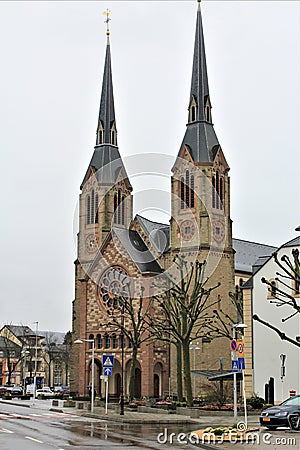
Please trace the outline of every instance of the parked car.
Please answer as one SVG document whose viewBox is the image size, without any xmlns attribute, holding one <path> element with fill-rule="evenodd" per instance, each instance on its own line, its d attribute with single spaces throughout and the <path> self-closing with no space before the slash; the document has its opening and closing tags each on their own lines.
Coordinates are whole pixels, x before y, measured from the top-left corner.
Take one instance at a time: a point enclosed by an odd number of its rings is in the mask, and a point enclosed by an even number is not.
<svg viewBox="0 0 300 450">
<path fill-rule="evenodd" d="M 0 388 L 0 396 L 3 396 L 10 395 L 11 392 L 14 387 L 14 385 L 1 385 Z"/>
<path fill-rule="evenodd" d="M 45 386 L 41 389 L 37 389 L 36 392 L 36 398 L 50 398 L 54 397 L 54 393 L 49 387 L 45 387 Z"/>
<path fill-rule="evenodd" d="M 23 390 L 22 387 L 18 386 L 14 387 L 11 391 L 11 397 L 17 398 L 21 398 L 23 394 Z"/>
<path fill-rule="evenodd" d="M 279 427 L 289 427 L 290 425 L 288 419 L 289 415 L 294 414 L 300 414 L 300 395 L 297 395 L 286 400 L 278 406 L 273 406 L 263 410 L 260 416 L 260 424 L 266 427 L 271 430 L 273 430 Z"/>
<path fill-rule="evenodd" d="M 54 392 L 55 396 L 60 397 L 68 397 L 70 393 L 70 390 L 68 386 L 55 386 L 54 388 Z"/>
</svg>

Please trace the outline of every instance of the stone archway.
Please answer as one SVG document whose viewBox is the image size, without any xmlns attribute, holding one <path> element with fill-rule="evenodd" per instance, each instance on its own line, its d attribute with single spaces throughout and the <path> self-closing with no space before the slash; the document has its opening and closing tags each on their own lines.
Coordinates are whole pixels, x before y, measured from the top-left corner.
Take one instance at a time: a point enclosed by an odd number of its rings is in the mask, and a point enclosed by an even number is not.
<svg viewBox="0 0 300 450">
<path fill-rule="evenodd" d="M 161 397 L 163 393 L 162 394 L 163 378 L 162 380 L 163 374 L 163 367 L 161 363 L 159 362 L 157 362 L 154 367 L 153 372 L 153 394 L 155 398 Z"/>
<path fill-rule="evenodd" d="M 102 366 L 101 362 L 97 359 L 95 357 L 94 362 L 94 383 L 95 391 L 97 396 L 102 397 L 104 394 L 104 386 L 102 386 L 102 381 L 100 377 L 102 374 Z M 88 384 L 87 388 L 92 385 L 92 363 L 90 360 L 88 368 Z"/>
</svg>

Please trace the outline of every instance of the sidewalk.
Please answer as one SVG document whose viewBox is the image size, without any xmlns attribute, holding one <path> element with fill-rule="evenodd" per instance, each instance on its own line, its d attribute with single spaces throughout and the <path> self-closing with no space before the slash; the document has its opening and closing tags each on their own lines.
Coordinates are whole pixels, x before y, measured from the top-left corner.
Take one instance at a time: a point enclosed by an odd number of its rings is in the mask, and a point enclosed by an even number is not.
<svg viewBox="0 0 300 450">
<path fill-rule="evenodd" d="M 75 414 L 76 415 L 106 421 L 126 423 L 143 424 L 196 424 L 203 428 L 210 426 L 216 427 L 221 426 L 231 425 L 237 422 L 243 422 L 245 417 L 241 414 L 238 415 L 238 419 L 234 420 L 233 415 L 224 415 L 212 411 L 210 415 L 206 414 L 197 418 L 191 418 L 190 416 L 178 414 L 169 414 L 132 411 L 125 409 L 125 412 L 123 416 L 119 414 L 119 412 L 112 409 L 108 409 L 108 414 L 105 414 L 105 407 L 94 407 L 94 414 L 87 410 L 79 409 L 72 407 L 63 407 L 63 403 L 53 407 L 51 403 L 47 406 L 40 404 L 37 400 L 33 406 L 32 401 L 22 400 L 24 401 L 10 400 L 0 400 L 0 402 L 8 405 L 21 406 L 29 408 L 42 407 L 51 411 L 56 412 Z M 248 425 L 255 427 L 259 427 L 259 415 L 248 415 Z"/>
</svg>

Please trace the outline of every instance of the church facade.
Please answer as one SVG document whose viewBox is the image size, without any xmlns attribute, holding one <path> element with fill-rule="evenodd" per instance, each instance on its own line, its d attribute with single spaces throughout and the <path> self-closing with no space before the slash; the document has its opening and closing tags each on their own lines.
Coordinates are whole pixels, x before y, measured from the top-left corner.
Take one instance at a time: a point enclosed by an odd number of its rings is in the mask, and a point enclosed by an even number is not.
<svg viewBox="0 0 300 450">
<path fill-rule="evenodd" d="M 179 148 L 174 150 L 174 162 L 171 180 L 171 218 L 169 224 L 155 223 L 139 215 L 133 217 L 132 188 L 118 147 L 111 64 L 110 37 L 108 31 L 102 90 L 95 148 L 81 186 L 79 215 L 78 254 L 75 263 L 75 298 L 73 302 L 73 340 L 82 339 L 84 345 L 73 345 L 72 350 L 70 383 L 72 392 L 86 394 L 91 381 L 92 340 L 95 348 L 95 390 L 98 395 L 104 394 L 102 359 L 102 354 L 113 354 L 116 360 L 109 384 L 110 394 L 121 395 L 122 353 L 120 333 L 111 321 L 111 314 L 119 314 L 117 297 L 121 291 L 138 299 L 142 288 L 146 305 L 153 294 L 153 284 L 165 271 L 174 272 L 174 262 L 180 255 L 189 263 L 206 261 L 206 275 L 211 286 L 220 285 L 213 293 L 211 302 L 217 302 L 225 313 L 234 314 L 228 293 L 234 291 L 234 254 L 231 229 L 229 167 L 214 129 L 207 72 L 200 2 L 198 4 L 190 96 L 188 106 L 188 121 L 185 134 Z M 176 392 L 176 366 L 172 348 L 165 343 L 153 339 L 140 344 L 135 371 L 135 396 L 160 396 L 169 391 Z M 224 357 L 224 369 L 231 369 L 229 345 L 225 338 L 213 340 L 203 338 L 198 344 L 199 351 L 198 365 L 204 369 L 218 368 L 220 356 Z M 132 352 L 131 342 L 125 338 L 123 347 L 124 392 L 128 392 L 129 374 Z M 123 319 L 126 326 L 131 327 L 129 318 L 124 314 Z"/>
</svg>

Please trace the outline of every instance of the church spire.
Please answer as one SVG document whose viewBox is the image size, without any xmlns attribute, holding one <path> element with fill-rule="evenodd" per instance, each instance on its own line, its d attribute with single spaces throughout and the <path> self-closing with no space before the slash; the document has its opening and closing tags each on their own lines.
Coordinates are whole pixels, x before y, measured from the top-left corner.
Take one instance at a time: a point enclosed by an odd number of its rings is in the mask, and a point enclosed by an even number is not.
<svg viewBox="0 0 300 450">
<path fill-rule="evenodd" d="M 106 21 L 107 25 L 107 40 L 106 53 L 103 77 L 102 91 L 101 95 L 97 134 L 96 145 L 108 144 L 117 145 L 117 134 L 115 117 L 114 100 L 113 91 L 112 74 L 111 63 L 110 42 L 109 17 L 110 11 L 108 10 L 104 13 L 107 17 Z"/>
<path fill-rule="evenodd" d="M 208 105 L 210 109 L 209 98 L 209 92 L 207 72 L 205 51 L 203 31 L 201 12 L 200 1 L 198 0 L 198 5 L 194 52 L 192 75 L 190 99 L 189 110 L 190 108 L 189 121 L 206 121 L 210 122 L 210 115 L 206 109 Z M 191 109 L 194 105 L 195 109 L 192 114 Z"/>
<path fill-rule="evenodd" d="M 213 127 L 211 113 L 211 106 L 209 92 L 207 71 L 203 30 L 200 3 L 198 0 L 198 6 L 195 38 L 193 62 L 191 86 L 189 106 L 189 114 L 186 132 L 181 146 L 179 152 L 181 156 L 183 148 L 187 148 L 194 162 L 201 163 L 212 163 L 219 147 L 219 143 Z"/>
</svg>

